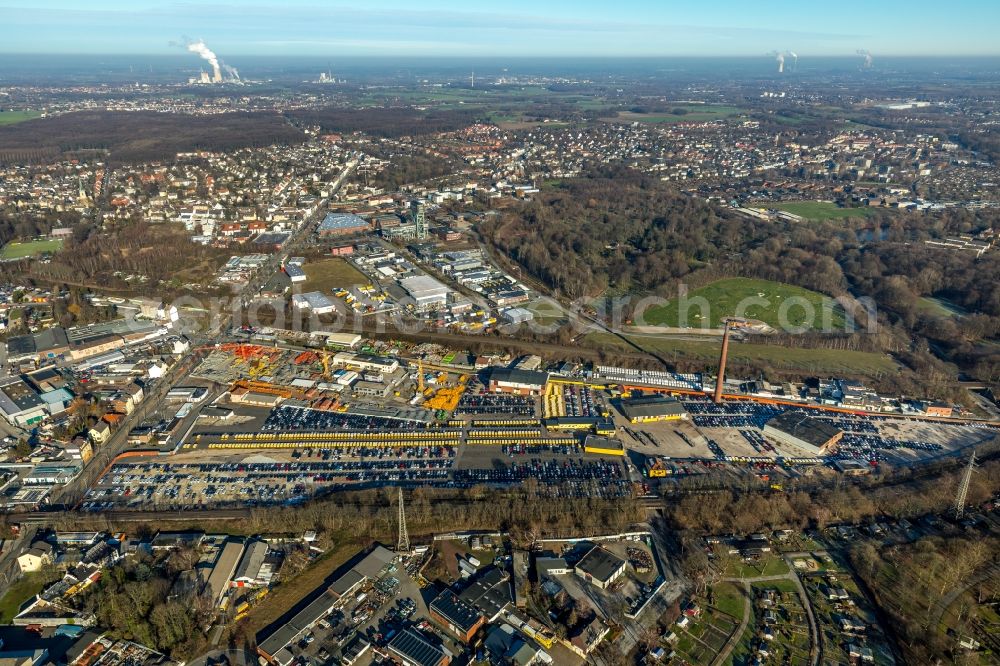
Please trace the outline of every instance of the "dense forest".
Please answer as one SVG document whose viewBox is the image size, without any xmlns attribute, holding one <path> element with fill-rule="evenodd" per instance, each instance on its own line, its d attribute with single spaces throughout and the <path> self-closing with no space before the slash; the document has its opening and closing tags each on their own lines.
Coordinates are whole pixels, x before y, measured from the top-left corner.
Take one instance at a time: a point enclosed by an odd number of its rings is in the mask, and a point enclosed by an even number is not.
<svg viewBox="0 0 1000 666">
<path fill-rule="evenodd" d="M 620 291 L 650 291 L 691 273 L 697 267 L 763 241 L 773 233 L 769 224 L 743 219 L 682 194 L 652 178 L 625 170 L 564 181 L 545 189 L 536 199 L 483 225 L 481 232 L 495 245 L 549 287 L 570 298 L 598 295 L 610 287 Z"/>
<path fill-rule="evenodd" d="M 163 652 L 181 661 L 185 661 L 200 653 L 206 645 L 206 639 L 200 628 L 212 615 L 213 605 L 210 599 L 194 595 L 190 599 L 170 593 L 180 572 L 190 572 L 198 560 L 198 553 L 192 549 L 182 549 L 171 553 L 168 557 L 155 560 L 147 557 L 128 561 L 110 568 L 82 599 L 83 608 L 95 614 L 101 627 L 108 628 L 113 635 L 138 642 Z"/>
<path fill-rule="evenodd" d="M 0 127 L 0 163 L 29 163 L 55 161 L 81 151 L 107 151 L 109 163 L 156 161 L 173 158 L 178 152 L 202 150 L 213 151 L 229 151 L 241 148 L 300 142 L 305 138 L 304 133 L 290 124 L 280 115 L 262 112 L 203 115 L 145 112 L 86 111 L 36 119 Z"/>
<path fill-rule="evenodd" d="M 226 251 L 191 242 L 189 235 L 179 225 L 136 222 L 121 227 L 112 233 L 98 233 L 82 225 L 66 243 L 63 249 L 46 262 L 27 261 L 0 263 L 0 278 L 16 283 L 28 277 L 54 283 L 106 289 L 137 289 L 138 283 L 130 284 L 121 278 L 128 275 L 145 276 L 144 284 L 163 296 L 165 285 L 160 282 L 171 283 L 186 280 L 207 282 L 228 255 Z"/>
<path fill-rule="evenodd" d="M 327 107 L 315 109 L 303 109 L 286 112 L 289 118 L 299 123 L 319 126 L 323 131 L 344 133 L 361 132 L 374 136 L 391 138 L 452 131 L 466 127 L 480 119 L 482 112 L 478 110 L 436 110 L 422 111 L 409 107 L 379 107 L 363 109 L 336 107 Z"/>
<path fill-rule="evenodd" d="M 883 211 L 870 217 L 803 224 L 745 218 L 682 193 L 667 184 L 626 170 L 601 172 L 544 186 L 537 197 L 483 223 L 479 229 L 488 242 L 526 269 L 531 276 L 563 297 L 675 295 L 680 282 L 693 289 L 725 277 L 750 277 L 785 282 L 833 296 L 868 297 L 876 303 L 881 335 L 850 341 L 849 348 L 891 352 L 918 373 L 924 383 L 941 392 L 954 376 L 941 362 L 952 362 L 976 377 L 990 382 L 1000 378 L 1000 345 L 993 343 L 1000 333 L 1000 252 L 977 255 L 926 246 L 924 240 L 1000 228 L 1000 217 L 991 211 L 944 211 L 932 214 Z M 960 312 L 952 317 L 931 306 L 929 298 L 944 300 Z M 841 338 L 817 339 L 814 335 L 808 339 L 813 346 L 844 345 Z"/>
<path fill-rule="evenodd" d="M 886 516 L 897 519 L 918 517 L 930 513 L 946 512 L 953 502 L 962 469 L 947 470 L 931 475 L 929 470 L 924 470 L 925 477 L 908 478 L 911 470 L 894 471 L 885 466 L 881 476 L 850 483 L 835 479 L 827 481 L 806 480 L 788 486 L 788 492 L 721 490 L 716 492 L 686 495 L 681 501 L 669 503 L 667 517 L 672 526 L 681 531 L 690 530 L 711 533 L 749 533 L 784 528 L 824 528 L 829 525 L 842 523 L 855 524 Z M 969 503 L 974 505 L 987 501 L 1000 487 L 1000 461 L 990 460 L 983 464 L 970 486 Z M 981 451 L 995 451 L 1000 444 L 1000 438 L 983 445 Z M 696 483 L 709 483 L 709 478 Z"/>
<path fill-rule="evenodd" d="M 18 211 L 13 205 L 6 209 L 0 210 L 0 245 L 15 239 L 29 239 L 50 233 L 53 228 L 62 226 L 73 227 L 79 223 L 79 215 L 74 212 L 66 213 L 47 212 L 43 214 L 29 214 Z M 81 228 L 86 227 L 86 223 L 80 223 Z"/>
<path fill-rule="evenodd" d="M 978 661 L 976 653 L 957 649 L 957 637 L 971 635 L 989 639 L 984 647 L 991 651 L 998 645 L 989 607 L 996 606 L 1000 593 L 1000 577 L 975 575 L 995 562 L 1000 542 L 995 538 L 973 538 L 969 536 L 925 537 L 913 543 L 883 547 L 878 542 L 868 541 L 855 544 L 850 551 L 850 561 L 896 629 L 907 663 L 992 663 L 989 651 L 982 654 L 988 661 Z M 941 623 L 950 594 L 961 589 L 969 584 L 965 600 L 960 600 L 958 618 Z M 942 629 L 942 624 L 957 633 L 951 635 Z"/>
</svg>

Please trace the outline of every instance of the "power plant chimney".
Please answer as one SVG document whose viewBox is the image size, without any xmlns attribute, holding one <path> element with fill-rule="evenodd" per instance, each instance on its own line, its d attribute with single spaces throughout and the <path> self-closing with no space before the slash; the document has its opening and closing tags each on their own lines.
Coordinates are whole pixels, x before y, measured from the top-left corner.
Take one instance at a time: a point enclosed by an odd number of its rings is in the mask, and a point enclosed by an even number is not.
<svg viewBox="0 0 1000 666">
<path fill-rule="evenodd" d="M 720 357 L 717 381 L 713 398 L 714 403 L 720 403 L 722 400 L 722 396 L 728 352 L 730 333 L 730 327 L 727 320 L 724 325 L 725 326 Z"/>
</svg>

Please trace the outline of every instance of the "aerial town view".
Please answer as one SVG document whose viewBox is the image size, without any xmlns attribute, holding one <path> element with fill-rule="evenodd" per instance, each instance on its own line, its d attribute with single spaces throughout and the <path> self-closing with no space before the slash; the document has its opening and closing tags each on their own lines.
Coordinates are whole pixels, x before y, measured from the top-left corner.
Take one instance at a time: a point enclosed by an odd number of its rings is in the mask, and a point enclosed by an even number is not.
<svg viewBox="0 0 1000 666">
<path fill-rule="evenodd" d="M 194 3 L 45 0 L 0 8 L 0 522 L 0 666 L 527 666 L 1000 665 L 1000 56 L 995 35 L 1000 7 L 972 1 L 815 4 L 540 3 L 248 2 Z"/>
</svg>

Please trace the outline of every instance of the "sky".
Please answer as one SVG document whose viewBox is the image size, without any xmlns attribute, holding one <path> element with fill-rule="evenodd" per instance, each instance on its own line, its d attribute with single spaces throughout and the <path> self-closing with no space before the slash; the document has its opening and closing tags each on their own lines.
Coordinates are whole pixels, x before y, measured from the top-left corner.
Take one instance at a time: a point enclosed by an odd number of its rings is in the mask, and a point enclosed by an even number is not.
<svg viewBox="0 0 1000 666">
<path fill-rule="evenodd" d="M 1000 45 L 995 33 L 1000 23 L 1000 3 L 996 0 L 867 0 L 796 0 L 715 0 L 709 3 L 684 0 L 510 0 L 489 3 L 476 0 L 369 0 L 361 3 L 333 0 L 206 0 L 200 3 L 139 0 L 0 0 L 0 52 L 68 54 L 176 54 L 183 39 L 203 40 L 222 57 L 246 55 L 305 56 L 527 56 L 558 57 L 741 56 L 788 50 L 803 56 L 853 55 L 861 48 L 880 56 L 909 55 L 999 55 Z"/>
</svg>

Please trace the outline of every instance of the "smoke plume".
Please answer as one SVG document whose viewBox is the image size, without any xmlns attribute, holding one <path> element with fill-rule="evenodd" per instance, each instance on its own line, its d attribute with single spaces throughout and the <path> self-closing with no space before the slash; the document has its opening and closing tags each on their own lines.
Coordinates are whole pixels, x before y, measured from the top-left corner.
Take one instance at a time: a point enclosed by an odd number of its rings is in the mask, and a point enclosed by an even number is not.
<svg viewBox="0 0 1000 666">
<path fill-rule="evenodd" d="M 231 80 L 240 81 L 239 72 L 234 68 L 226 64 L 207 46 L 203 40 L 193 40 L 185 38 L 182 46 L 188 51 L 197 55 L 208 63 L 212 69 L 212 73 L 211 77 L 213 82 L 218 83 L 223 81 L 222 71 L 225 71 Z"/>
<path fill-rule="evenodd" d="M 870 69 L 873 65 L 873 59 L 871 54 L 868 50 L 864 49 L 859 49 L 856 54 L 864 58 L 862 66 L 863 69 Z"/>
</svg>

